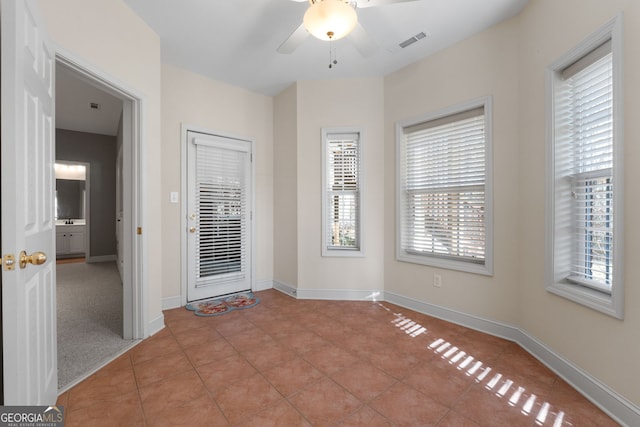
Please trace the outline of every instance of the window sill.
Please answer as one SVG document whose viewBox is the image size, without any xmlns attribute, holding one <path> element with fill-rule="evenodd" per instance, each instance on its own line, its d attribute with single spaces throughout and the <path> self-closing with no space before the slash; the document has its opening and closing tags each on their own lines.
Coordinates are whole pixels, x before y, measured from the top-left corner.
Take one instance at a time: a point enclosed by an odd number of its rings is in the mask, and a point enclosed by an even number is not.
<svg viewBox="0 0 640 427">
<path fill-rule="evenodd" d="M 425 265 L 440 268 L 459 271 L 476 274 L 491 276 L 493 275 L 491 267 L 488 262 L 481 264 L 467 262 L 429 256 L 421 255 L 415 255 L 402 251 L 403 252 L 396 257 L 397 261 Z"/>
<path fill-rule="evenodd" d="M 609 294 L 578 284 L 566 281 L 568 282 L 564 282 L 554 283 L 546 287 L 547 291 L 554 294 L 608 315 L 621 320 L 623 319 L 623 309 L 621 304 L 616 304 L 613 296 Z"/>
<path fill-rule="evenodd" d="M 364 252 L 360 249 L 361 250 L 349 249 L 326 249 L 326 248 L 322 250 L 322 257 L 365 257 Z"/>
</svg>

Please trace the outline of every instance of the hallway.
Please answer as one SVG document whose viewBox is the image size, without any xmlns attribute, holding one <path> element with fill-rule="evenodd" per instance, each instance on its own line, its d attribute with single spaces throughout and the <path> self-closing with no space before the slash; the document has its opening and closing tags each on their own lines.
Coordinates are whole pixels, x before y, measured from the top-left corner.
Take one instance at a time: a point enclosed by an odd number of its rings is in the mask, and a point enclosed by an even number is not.
<svg viewBox="0 0 640 427">
<path fill-rule="evenodd" d="M 122 284 L 114 262 L 88 264 L 81 259 L 74 263 L 67 260 L 57 263 L 57 287 L 58 357 L 58 386 L 62 391 L 136 342 L 123 339 Z"/>
</svg>

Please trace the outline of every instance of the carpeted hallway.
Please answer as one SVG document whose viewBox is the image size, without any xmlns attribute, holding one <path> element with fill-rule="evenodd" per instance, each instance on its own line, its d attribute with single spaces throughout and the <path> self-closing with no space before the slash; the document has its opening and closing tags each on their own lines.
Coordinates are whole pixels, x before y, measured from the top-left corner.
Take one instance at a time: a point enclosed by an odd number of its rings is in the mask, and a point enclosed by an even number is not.
<svg viewBox="0 0 640 427">
<path fill-rule="evenodd" d="M 122 285 L 115 262 L 97 263 L 82 263 L 61 263 L 57 265 L 57 316 L 58 368 L 58 386 L 61 390 L 70 386 L 136 342 L 122 339 Z"/>
</svg>

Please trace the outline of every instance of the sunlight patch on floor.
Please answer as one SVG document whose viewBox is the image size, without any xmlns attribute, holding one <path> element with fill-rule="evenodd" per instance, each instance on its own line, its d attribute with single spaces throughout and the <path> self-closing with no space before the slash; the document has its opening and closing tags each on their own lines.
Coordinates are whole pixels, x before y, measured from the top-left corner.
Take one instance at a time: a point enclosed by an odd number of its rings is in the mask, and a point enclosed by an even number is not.
<svg viewBox="0 0 640 427">
<path fill-rule="evenodd" d="M 490 378 L 485 385 L 485 389 L 494 392 L 495 396 L 501 399 L 508 396 L 507 405 L 517 407 L 520 401 L 525 400 L 520 411 L 525 416 L 535 415 L 535 424 L 542 426 L 549 420 L 553 419 L 553 427 L 561 427 L 564 423 L 565 411 L 553 412 L 551 403 L 547 402 L 536 405 L 537 396 L 531 393 L 525 401 L 526 389 L 514 383 L 514 381 L 505 377 L 501 373 L 495 372 L 489 367 L 444 339 L 438 338 L 426 347 L 456 367 L 459 371 L 463 371 L 466 376 L 474 377 L 476 383 L 482 383 L 485 379 Z"/>
<path fill-rule="evenodd" d="M 392 322 L 396 327 L 403 331 L 408 335 L 414 338 L 426 332 L 427 330 L 425 327 L 401 314 L 397 313 L 395 314 L 396 318 Z"/>
</svg>

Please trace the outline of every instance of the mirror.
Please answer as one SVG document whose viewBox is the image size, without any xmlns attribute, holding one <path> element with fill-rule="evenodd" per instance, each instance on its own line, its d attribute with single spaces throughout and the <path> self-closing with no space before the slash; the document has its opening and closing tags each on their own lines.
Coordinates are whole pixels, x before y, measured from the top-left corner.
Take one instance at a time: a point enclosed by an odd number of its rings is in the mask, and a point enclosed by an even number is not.
<svg viewBox="0 0 640 427">
<path fill-rule="evenodd" d="M 78 164 L 55 163 L 56 187 L 56 219 L 85 219 L 86 215 L 85 209 L 86 203 L 86 166 Z"/>
<path fill-rule="evenodd" d="M 84 219 L 85 217 L 84 207 L 85 191 L 85 182 L 78 180 L 56 179 L 56 217 L 60 219 Z"/>
</svg>

